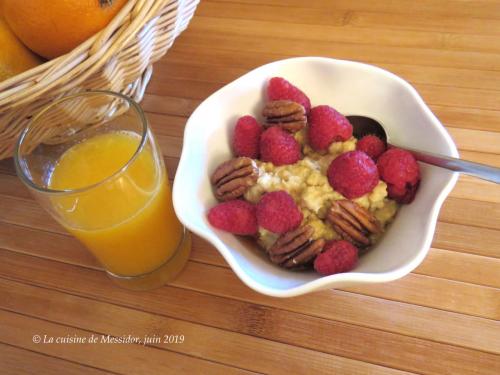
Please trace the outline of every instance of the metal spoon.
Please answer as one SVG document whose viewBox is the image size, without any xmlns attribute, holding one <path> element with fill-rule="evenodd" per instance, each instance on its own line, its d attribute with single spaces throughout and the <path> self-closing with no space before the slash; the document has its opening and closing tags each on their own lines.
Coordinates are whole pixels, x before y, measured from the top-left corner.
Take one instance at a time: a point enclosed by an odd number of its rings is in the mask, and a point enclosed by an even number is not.
<svg viewBox="0 0 500 375">
<path fill-rule="evenodd" d="M 431 153 L 391 144 L 388 142 L 388 138 L 384 128 L 380 123 L 373 119 L 363 116 L 352 115 L 347 117 L 350 122 L 353 126 L 353 132 L 355 137 L 359 138 L 368 134 L 373 134 L 379 137 L 388 145 L 406 150 L 412 153 L 416 159 L 422 162 L 443 168 L 464 173 L 470 175 L 499 184 L 500 182 L 500 169 L 482 164 L 476 163 L 442 155 Z"/>
</svg>

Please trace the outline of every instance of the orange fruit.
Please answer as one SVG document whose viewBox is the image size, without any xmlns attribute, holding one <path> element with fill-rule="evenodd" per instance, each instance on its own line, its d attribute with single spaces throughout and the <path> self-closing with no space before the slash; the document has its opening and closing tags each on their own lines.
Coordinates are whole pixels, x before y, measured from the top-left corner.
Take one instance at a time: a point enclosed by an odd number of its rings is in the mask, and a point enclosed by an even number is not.
<svg viewBox="0 0 500 375">
<path fill-rule="evenodd" d="M 51 59 L 62 55 L 70 51 L 105 27 L 114 17 L 126 2 L 127 0 L 24 0 L 3 0 L 3 13 L 8 24 L 21 41 L 33 51 L 44 57 Z"/>
<path fill-rule="evenodd" d="M 20 41 L 9 28 L 5 21 L 0 16 L 0 82 L 38 65 L 42 63 L 42 60 L 23 45 Z"/>
</svg>

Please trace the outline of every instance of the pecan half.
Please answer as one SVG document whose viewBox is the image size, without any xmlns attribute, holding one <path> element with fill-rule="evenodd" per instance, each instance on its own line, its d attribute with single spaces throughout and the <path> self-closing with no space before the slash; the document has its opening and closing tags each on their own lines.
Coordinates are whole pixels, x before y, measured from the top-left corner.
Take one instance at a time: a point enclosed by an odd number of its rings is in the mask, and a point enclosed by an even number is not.
<svg viewBox="0 0 500 375">
<path fill-rule="evenodd" d="M 258 170 L 256 164 L 251 158 L 245 157 L 240 157 L 226 161 L 218 166 L 211 177 L 211 182 L 215 188 L 215 195 L 218 200 L 227 201 L 241 197 L 249 188 L 255 184 L 258 178 Z"/>
<path fill-rule="evenodd" d="M 300 104 L 289 100 L 278 100 L 268 102 L 263 110 L 263 116 L 266 117 L 267 122 L 264 127 L 278 126 L 287 131 L 294 133 L 300 130 L 306 126 L 307 120 L 304 107 Z"/>
<path fill-rule="evenodd" d="M 359 247 L 366 247 L 372 244 L 370 234 L 380 234 L 383 230 L 380 223 L 370 211 L 349 200 L 333 201 L 331 207 L 327 214 L 327 219 L 332 225 L 335 231 L 344 239 Z"/>
<path fill-rule="evenodd" d="M 268 251 L 271 261 L 285 268 L 296 268 L 305 266 L 311 263 L 314 259 L 322 250 L 325 243 L 324 239 L 313 240 L 312 237 L 314 230 L 311 226 L 306 225 L 292 231 L 282 234 Z"/>
</svg>

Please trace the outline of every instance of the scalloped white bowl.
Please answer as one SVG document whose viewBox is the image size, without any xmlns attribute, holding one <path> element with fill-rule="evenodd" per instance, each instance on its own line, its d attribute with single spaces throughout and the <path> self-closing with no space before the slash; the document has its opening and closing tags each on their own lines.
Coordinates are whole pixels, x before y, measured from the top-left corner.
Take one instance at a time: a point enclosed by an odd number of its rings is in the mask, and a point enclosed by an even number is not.
<svg viewBox="0 0 500 375">
<path fill-rule="evenodd" d="M 419 265 L 426 255 L 431 244 L 439 211 L 443 202 L 455 184 L 459 174 L 421 163 L 422 181 L 415 199 L 411 204 L 402 206 L 395 219 L 377 245 L 361 258 L 356 268 L 349 272 L 323 277 L 313 272 L 299 272 L 287 271 L 272 264 L 263 253 L 250 241 L 213 228 L 206 219 L 206 212 L 217 203 L 208 177 L 220 163 L 232 157 L 230 142 L 235 121 L 242 115 L 249 114 L 259 118 L 265 95 L 265 87 L 270 77 L 282 76 L 301 88 L 309 97 L 313 105 L 329 104 L 345 115 L 365 115 L 376 119 L 383 124 L 392 143 L 456 157 L 458 152 L 449 134 L 410 84 L 388 71 L 363 63 L 315 57 L 302 57 L 278 61 L 259 67 L 227 85 L 209 97 L 193 112 L 185 128 L 183 149 L 174 182 L 173 193 L 175 211 L 185 226 L 215 246 L 241 280 L 251 288 L 263 294 L 280 297 L 289 297 L 327 288 L 338 288 L 355 284 L 384 282 L 401 278 Z"/>
</svg>

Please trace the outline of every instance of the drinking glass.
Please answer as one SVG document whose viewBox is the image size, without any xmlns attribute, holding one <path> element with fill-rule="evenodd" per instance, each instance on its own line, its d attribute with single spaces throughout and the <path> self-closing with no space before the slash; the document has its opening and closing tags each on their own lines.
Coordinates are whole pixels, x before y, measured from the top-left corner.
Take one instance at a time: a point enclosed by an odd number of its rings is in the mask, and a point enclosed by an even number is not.
<svg viewBox="0 0 500 375">
<path fill-rule="evenodd" d="M 131 99 L 118 93 L 103 91 L 89 91 L 64 97 L 49 104 L 36 114 L 19 138 L 14 157 L 18 175 L 41 205 L 64 227 L 85 245 L 103 266 L 110 278 L 123 287 L 138 290 L 150 289 L 165 284 L 177 276 L 187 262 L 191 246 L 190 234 L 179 221 L 174 212 L 170 186 L 160 150 L 142 110 L 138 104 Z"/>
</svg>

